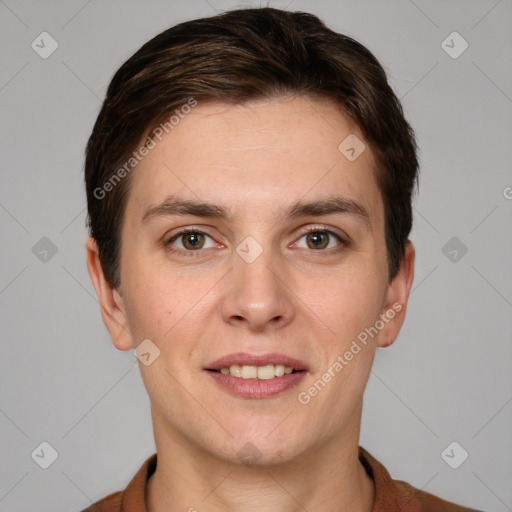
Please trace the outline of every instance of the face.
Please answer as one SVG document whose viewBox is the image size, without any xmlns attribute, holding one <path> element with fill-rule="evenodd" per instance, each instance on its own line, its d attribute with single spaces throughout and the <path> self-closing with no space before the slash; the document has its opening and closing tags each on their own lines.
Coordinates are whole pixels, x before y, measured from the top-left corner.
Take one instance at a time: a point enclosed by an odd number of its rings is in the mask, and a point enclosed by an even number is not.
<svg viewBox="0 0 512 512">
<path fill-rule="evenodd" d="M 391 344 L 400 329 L 412 275 L 412 247 L 406 255 L 409 266 L 390 282 L 388 277 L 383 202 L 375 180 L 375 164 L 369 146 L 354 160 L 337 148 L 349 134 L 364 142 L 362 134 L 328 100 L 297 97 L 234 106 L 199 103 L 133 170 L 122 231 L 120 289 L 111 291 L 94 264 L 95 246 L 90 242 L 89 268 L 104 307 L 104 318 L 117 348 L 127 350 L 148 339 L 161 353 L 150 365 L 139 365 L 151 402 L 155 431 L 181 445 L 188 445 L 218 459 L 237 462 L 245 455 L 275 464 L 317 451 L 358 433 L 362 397 L 377 346 Z"/>
</svg>

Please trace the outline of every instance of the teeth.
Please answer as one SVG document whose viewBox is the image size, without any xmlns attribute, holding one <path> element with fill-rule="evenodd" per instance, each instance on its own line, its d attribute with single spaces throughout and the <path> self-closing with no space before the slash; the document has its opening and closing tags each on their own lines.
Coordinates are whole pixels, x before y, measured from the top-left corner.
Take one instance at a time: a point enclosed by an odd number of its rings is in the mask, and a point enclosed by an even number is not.
<svg viewBox="0 0 512 512">
<path fill-rule="evenodd" d="M 233 365 L 229 367 L 230 376 L 241 377 L 242 367 L 238 365 Z"/>
<path fill-rule="evenodd" d="M 243 365 L 241 371 L 241 377 L 245 379 L 254 379 L 258 377 L 258 368 L 254 366 L 247 366 Z"/>
<path fill-rule="evenodd" d="M 220 369 L 220 372 L 225 375 L 229 375 L 240 378 L 247 379 L 253 379 L 268 380 L 277 377 L 281 377 L 286 374 L 289 374 L 293 372 L 293 368 L 282 365 L 276 365 L 271 364 L 262 366 L 238 365 L 232 365 L 229 367 L 224 367 Z"/>
<path fill-rule="evenodd" d="M 257 378 L 259 379 L 266 380 L 271 379 L 275 377 L 275 369 L 274 365 L 265 365 L 267 366 L 262 366 L 257 368 Z"/>
</svg>

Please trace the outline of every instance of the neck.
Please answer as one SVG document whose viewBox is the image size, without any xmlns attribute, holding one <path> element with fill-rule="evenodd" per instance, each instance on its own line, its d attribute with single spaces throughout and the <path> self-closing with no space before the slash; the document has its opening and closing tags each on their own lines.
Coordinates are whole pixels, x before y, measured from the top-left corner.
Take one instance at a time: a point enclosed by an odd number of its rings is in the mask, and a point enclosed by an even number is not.
<svg viewBox="0 0 512 512">
<path fill-rule="evenodd" d="M 185 439 L 165 431 L 154 416 L 153 420 L 158 457 L 157 469 L 149 480 L 146 495 L 147 512 L 201 511 L 207 509 L 211 512 L 259 512 L 263 509 L 269 512 L 283 512 L 311 510 L 321 510 L 327 512 L 371 512 L 374 500 L 374 485 L 358 458 L 359 423 L 344 436 L 317 446 L 308 452 L 287 462 L 276 465 L 257 465 L 250 467 L 216 458 L 193 445 Z"/>
</svg>

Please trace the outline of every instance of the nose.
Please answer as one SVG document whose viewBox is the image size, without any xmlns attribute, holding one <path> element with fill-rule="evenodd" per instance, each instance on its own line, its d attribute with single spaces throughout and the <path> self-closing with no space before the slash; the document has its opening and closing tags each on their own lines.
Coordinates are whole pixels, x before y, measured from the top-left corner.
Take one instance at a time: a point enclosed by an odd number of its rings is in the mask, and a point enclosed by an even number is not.
<svg viewBox="0 0 512 512">
<path fill-rule="evenodd" d="M 227 277 L 224 294 L 221 307 L 222 317 L 225 322 L 238 327 L 245 326 L 249 330 L 259 332 L 282 328 L 291 322 L 295 313 L 293 302 L 293 293 L 286 282 L 286 277 L 283 272 L 279 272 L 279 266 L 272 262 L 272 257 L 269 251 L 263 251 L 259 257 L 250 264 L 236 254 L 234 265 Z"/>
</svg>

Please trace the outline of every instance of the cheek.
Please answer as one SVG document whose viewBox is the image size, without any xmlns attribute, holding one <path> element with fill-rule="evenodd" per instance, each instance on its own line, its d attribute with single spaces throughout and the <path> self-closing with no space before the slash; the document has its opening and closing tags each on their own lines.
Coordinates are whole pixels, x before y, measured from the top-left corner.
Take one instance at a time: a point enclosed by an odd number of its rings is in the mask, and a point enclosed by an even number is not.
<svg viewBox="0 0 512 512">
<path fill-rule="evenodd" d="M 147 338 L 151 339 L 161 350 L 167 352 L 171 347 L 173 356 L 178 360 L 186 359 L 185 351 L 192 349 L 192 340 L 198 337 L 198 333 L 204 326 L 205 321 L 212 316 L 204 310 L 205 298 L 219 277 L 211 273 L 191 278 L 190 273 L 182 275 L 175 269 L 171 270 L 165 263 L 154 261 L 149 264 L 137 263 L 135 259 L 131 262 L 132 272 L 126 266 L 127 314 L 132 338 L 137 342 Z"/>
<path fill-rule="evenodd" d="M 128 321 L 133 338 L 142 338 L 159 339 L 169 330 L 172 317 L 179 312 L 180 307 L 183 307 L 177 297 L 176 287 L 170 287 L 157 271 L 138 270 L 125 279 L 127 293 L 126 310 Z"/>
<path fill-rule="evenodd" d="M 376 271 L 371 271 L 371 267 L 361 268 L 354 266 L 347 267 L 347 269 L 335 275 L 331 275 L 321 280 L 312 282 L 310 287 L 304 287 L 301 296 L 306 297 L 305 304 L 311 304 L 311 308 L 326 325 L 335 333 L 339 342 L 343 344 L 350 341 L 366 328 L 372 326 L 378 318 L 385 297 L 386 283 L 382 276 Z"/>
</svg>

